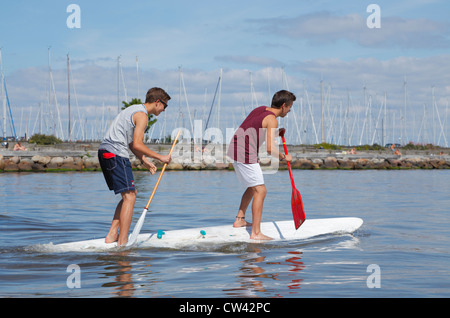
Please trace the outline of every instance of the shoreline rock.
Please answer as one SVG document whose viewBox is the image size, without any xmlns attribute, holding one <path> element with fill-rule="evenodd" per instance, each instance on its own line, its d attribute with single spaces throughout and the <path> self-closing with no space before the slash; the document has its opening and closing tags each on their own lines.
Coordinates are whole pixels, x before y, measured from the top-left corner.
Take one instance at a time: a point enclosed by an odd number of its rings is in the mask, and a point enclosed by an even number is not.
<svg viewBox="0 0 450 318">
<path fill-rule="evenodd" d="M 423 169 L 450 169 L 450 156 L 397 156 L 389 155 L 385 156 L 371 155 L 340 156 L 327 154 L 319 157 L 316 153 L 308 154 L 295 154 L 291 165 L 293 169 L 314 170 L 390 170 Z M 4 156 L 0 154 L 0 172 L 33 172 L 68 171 L 101 171 L 97 156 L 88 153 L 81 156 L 39 155 L 26 156 L 25 153 L 15 153 L 14 156 Z M 217 161 L 212 155 L 205 155 L 193 161 L 189 152 L 186 156 L 173 156 L 172 162 L 167 166 L 166 170 L 190 170 L 194 171 L 205 170 L 233 170 L 232 163 Z M 133 170 L 147 170 L 137 158 L 131 157 L 131 161 Z M 261 166 L 266 167 L 271 165 L 273 158 L 261 156 Z M 280 161 L 278 169 L 287 169 L 287 162 Z M 163 164 L 155 160 L 153 162 L 160 170 Z M 277 163 L 273 162 L 275 167 Z"/>
<path fill-rule="evenodd" d="M 288 151 L 294 157 L 291 165 L 293 169 L 313 170 L 369 170 L 438 169 L 450 169 L 450 153 L 448 148 L 441 148 L 434 153 L 430 150 L 420 151 L 404 150 L 401 155 L 393 155 L 390 149 L 365 151 L 358 151 L 357 155 L 346 151 L 339 152 L 335 150 L 316 149 L 308 146 L 297 146 L 287 145 Z M 101 171 L 97 156 L 98 143 L 65 143 L 60 145 L 42 146 L 27 144 L 27 151 L 16 151 L 0 148 L 0 172 L 24 172 L 29 171 L 33 172 L 82 171 Z M 198 151 L 196 145 L 180 144 L 174 149 L 172 162 L 167 166 L 167 170 L 184 170 L 189 171 L 212 170 L 233 170 L 232 164 L 224 159 L 227 149 L 226 145 L 211 145 L 205 148 L 204 152 Z M 288 169 L 285 161 L 278 162 L 264 152 L 260 156 L 260 163 L 263 169 Z M 146 144 L 149 148 L 158 153 L 167 154 L 172 144 Z M 145 166 L 131 154 L 131 162 L 133 170 L 146 170 Z M 153 162 L 160 170 L 163 164 L 155 160 Z M 216 160 L 216 155 L 223 160 Z M 280 145 L 280 152 L 284 152 Z"/>
</svg>

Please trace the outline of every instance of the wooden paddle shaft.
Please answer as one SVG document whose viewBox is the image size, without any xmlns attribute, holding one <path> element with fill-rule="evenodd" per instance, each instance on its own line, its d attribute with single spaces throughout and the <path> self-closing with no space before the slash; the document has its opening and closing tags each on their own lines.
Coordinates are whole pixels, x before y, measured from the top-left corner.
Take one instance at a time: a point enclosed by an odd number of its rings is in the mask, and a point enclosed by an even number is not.
<svg viewBox="0 0 450 318">
<path fill-rule="evenodd" d="M 165 170 L 168 164 L 166 163 L 165 163 L 162 169 L 154 188 L 152 193 L 149 199 L 145 208 L 147 210 L 155 194 Z M 169 152 L 169 155 L 171 155 L 174 148 L 176 144 L 178 139 L 181 132 L 181 130 L 179 130 L 177 134 Z"/>
</svg>

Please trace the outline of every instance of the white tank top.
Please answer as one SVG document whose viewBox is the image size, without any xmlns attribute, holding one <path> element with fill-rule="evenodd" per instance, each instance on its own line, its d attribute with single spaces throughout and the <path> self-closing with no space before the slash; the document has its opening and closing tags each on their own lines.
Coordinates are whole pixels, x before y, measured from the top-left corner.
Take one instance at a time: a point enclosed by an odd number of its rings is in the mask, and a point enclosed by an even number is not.
<svg viewBox="0 0 450 318">
<path fill-rule="evenodd" d="M 138 112 L 143 112 L 148 115 L 146 108 L 143 104 L 137 104 L 128 107 L 120 112 L 111 124 L 102 142 L 99 147 L 99 149 L 104 149 L 120 157 L 129 158 L 129 145 L 133 140 L 135 125 L 132 119 L 133 115 Z"/>
</svg>

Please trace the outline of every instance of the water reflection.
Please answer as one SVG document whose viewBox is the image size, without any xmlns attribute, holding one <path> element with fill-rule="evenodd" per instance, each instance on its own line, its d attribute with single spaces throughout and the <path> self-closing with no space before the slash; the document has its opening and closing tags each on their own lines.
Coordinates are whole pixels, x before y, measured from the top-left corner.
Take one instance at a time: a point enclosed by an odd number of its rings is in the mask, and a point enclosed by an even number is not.
<svg viewBox="0 0 450 318">
<path fill-rule="evenodd" d="M 287 259 L 285 264 L 282 265 L 289 265 L 294 266 L 288 271 L 294 272 L 298 272 L 304 269 L 305 265 L 300 261 L 301 259 L 302 252 L 296 251 L 292 251 L 287 253 L 299 256 L 293 256 Z M 301 281 L 302 283 L 303 279 L 294 279 L 289 283 L 288 288 L 291 289 L 300 289 Z"/>
<path fill-rule="evenodd" d="M 270 269 L 277 269 L 274 271 L 268 271 L 269 267 L 265 265 L 288 265 L 287 272 L 290 272 L 293 277 L 287 285 L 288 289 L 299 289 L 303 279 L 298 278 L 298 273 L 306 267 L 301 260 L 302 252 L 296 251 L 291 251 L 285 256 L 285 260 L 281 262 L 269 262 L 266 260 L 266 256 L 261 255 L 262 251 L 257 246 L 250 247 L 251 251 L 245 254 L 239 255 L 241 260 L 239 269 L 240 273 L 237 277 L 240 288 L 226 289 L 224 291 L 227 295 L 235 297 L 257 297 L 262 296 L 257 293 L 272 293 L 265 285 L 272 285 L 266 280 L 284 281 L 284 279 L 280 280 L 279 277 L 285 273 L 285 269 L 278 267 L 270 266 Z M 278 292 L 269 296 L 279 297 Z"/>
<path fill-rule="evenodd" d="M 162 259 L 170 258 L 179 250 L 170 251 L 161 259 L 156 259 L 140 256 L 142 251 L 119 251 L 111 253 L 99 259 L 108 262 L 104 265 L 103 278 L 108 278 L 108 282 L 100 285 L 109 289 L 108 292 L 114 297 L 141 297 L 145 295 L 152 297 L 169 297 L 175 290 L 179 293 L 183 290 L 188 289 L 197 284 L 201 285 L 203 280 L 208 281 L 213 276 L 218 275 L 224 268 L 228 272 L 232 271 L 235 283 L 228 282 L 224 285 L 232 288 L 219 287 L 227 297 L 242 297 L 246 298 L 261 297 L 291 297 L 299 294 L 304 282 L 305 273 L 302 272 L 306 267 L 304 262 L 305 254 L 312 252 L 330 252 L 349 249 L 358 249 L 359 239 L 350 235 L 344 235 L 320 239 L 302 244 L 297 244 L 288 249 L 279 249 L 277 245 L 270 248 L 253 244 L 232 245 L 213 251 L 214 257 L 224 257 L 210 264 L 211 255 L 206 249 L 201 254 L 196 251 L 184 251 L 184 258 L 179 260 L 180 267 L 174 266 L 172 273 L 159 268 Z M 166 293 L 161 294 L 158 290 L 162 288 Z M 156 280 L 154 273 L 158 273 L 158 279 Z M 315 267 L 321 264 L 309 264 Z M 163 286 L 156 288 L 159 283 Z M 239 251 L 237 255 L 233 254 Z"/>
<path fill-rule="evenodd" d="M 119 297 L 132 297 L 134 293 L 135 288 L 132 279 L 132 270 L 133 268 L 130 262 L 126 257 L 129 256 L 130 251 L 122 251 L 118 252 L 115 252 L 107 258 L 119 258 L 119 259 L 105 267 L 104 266 L 105 273 L 104 271 L 103 275 L 114 280 L 101 285 L 101 287 L 112 288 L 114 289 L 109 293 Z"/>
</svg>

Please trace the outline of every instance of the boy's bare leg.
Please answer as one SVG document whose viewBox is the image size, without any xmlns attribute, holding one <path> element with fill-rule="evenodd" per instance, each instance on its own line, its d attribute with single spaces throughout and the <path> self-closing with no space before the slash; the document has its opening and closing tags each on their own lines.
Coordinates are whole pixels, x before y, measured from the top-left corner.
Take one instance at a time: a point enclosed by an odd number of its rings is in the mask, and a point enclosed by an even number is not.
<svg viewBox="0 0 450 318">
<path fill-rule="evenodd" d="M 117 241 L 118 239 L 118 235 L 120 220 L 119 222 L 121 208 L 122 208 L 123 199 L 117 204 L 113 220 L 109 231 L 105 239 L 105 243 L 112 243 Z"/>
<path fill-rule="evenodd" d="M 252 207 L 252 222 L 253 220 L 252 230 L 250 238 L 257 240 L 271 240 L 272 238 L 265 235 L 261 232 L 260 226 L 262 218 L 263 205 L 264 201 L 267 191 L 264 184 L 253 187 L 254 191 Z"/>
<path fill-rule="evenodd" d="M 133 212 L 134 207 L 136 199 L 136 190 L 128 191 L 122 193 L 122 199 L 123 201 L 119 219 L 120 223 L 120 228 L 118 240 L 117 246 L 125 246 L 128 240 L 129 229 L 131 224 Z"/>
<path fill-rule="evenodd" d="M 251 226 L 251 223 L 245 221 L 245 213 L 253 197 L 254 193 L 254 192 L 253 188 L 249 187 L 250 188 L 247 188 L 242 197 L 237 217 L 233 225 L 233 227 L 238 227 Z"/>
<path fill-rule="evenodd" d="M 132 219 L 133 211 L 136 199 L 136 190 L 132 190 L 121 193 L 122 199 L 117 205 L 114 217 L 108 234 L 105 239 L 105 243 L 111 243 L 117 241 L 118 247 L 126 244 L 128 240 L 128 234 Z"/>
</svg>

